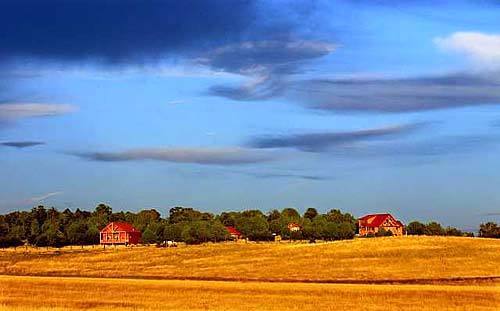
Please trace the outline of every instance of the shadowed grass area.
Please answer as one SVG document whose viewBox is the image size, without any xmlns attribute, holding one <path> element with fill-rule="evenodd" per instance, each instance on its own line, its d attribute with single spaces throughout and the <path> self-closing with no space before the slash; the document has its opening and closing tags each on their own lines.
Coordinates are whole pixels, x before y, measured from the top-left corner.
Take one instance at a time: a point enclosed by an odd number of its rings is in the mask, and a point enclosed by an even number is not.
<svg viewBox="0 0 500 311">
<path fill-rule="evenodd" d="M 500 276 L 500 241 L 491 239 L 444 237 L 390 237 L 373 239 L 359 239 L 329 243 L 308 244 L 304 243 L 232 243 L 210 244 L 163 249 L 153 247 L 113 248 L 65 248 L 60 251 L 42 249 L 26 251 L 22 248 L 0 251 L 0 274 L 21 275 L 156 278 L 217 279 L 231 280 L 294 281 L 321 281 L 336 280 L 353 281 L 433 279 L 465 277 L 481 277 Z"/>
<path fill-rule="evenodd" d="M 109 279 L 0 276 L 0 310 L 74 310 L 81 309 L 104 310 L 161 310 L 165 309 L 184 310 L 325 310 L 333 309 L 344 310 L 363 307 L 370 310 L 494 310 L 500 305 L 500 286 L 416 285 L 366 285 L 278 283 L 191 281 L 159 280 Z"/>
</svg>

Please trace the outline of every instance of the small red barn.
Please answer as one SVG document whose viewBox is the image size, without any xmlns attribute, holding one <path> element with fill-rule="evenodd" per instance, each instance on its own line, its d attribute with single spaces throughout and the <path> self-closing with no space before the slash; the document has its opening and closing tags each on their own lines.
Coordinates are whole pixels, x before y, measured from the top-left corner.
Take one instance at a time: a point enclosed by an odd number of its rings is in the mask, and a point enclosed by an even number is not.
<svg viewBox="0 0 500 311">
<path fill-rule="evenodd" d="M 141 238 L 141 232 L 134 227 L 130 224 L 126 222 L 111 222 L 104 228 L 100 232 L 100 243 L 105 245 L 108 244 L 126 244 L 124 245 L 133 244 L 138 244 Z"/>
<path fill-rule="evenodd" d="M 382 228 L 387 231 L 391 231 L 394 236 L 402 236 L 403 232 L 404 226 L 402 222 L 396 219 L 390 214 L 385 213 L 383 214 L 372 214 L 366 215 L 358 219 L 359 231 L 359 236 L 365 236 L 369 234 L 375 234 Z"/>
<path fill-rule="evenodd" d="M 240 231 L 239 231 L 235 228 L 231 226 L 226 226 L 226 230 L 227 230 L 229 234 L 232 239 L 236 240 L 240 239 L 242 235 Z"/>
</svg>

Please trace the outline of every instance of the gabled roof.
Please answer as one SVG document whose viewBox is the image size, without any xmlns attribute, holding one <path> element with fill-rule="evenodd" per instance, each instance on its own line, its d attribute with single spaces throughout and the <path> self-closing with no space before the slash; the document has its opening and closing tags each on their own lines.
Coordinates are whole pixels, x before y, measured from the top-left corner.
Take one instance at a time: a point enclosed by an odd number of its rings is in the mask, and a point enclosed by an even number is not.
<svg viewBox="0 0 500 311">
<path fill-rule="evenodd" d="M 106 227 L 101 230 L 103 232 L 116 231 L 135 232 L 140 232 L 134 226 L 129 223 L 125 222 L 110 222 Z"/>
<path fill-rule="evenodd" d="M 226 226 L 226 230 L 230 233 L 228 234 L 240 236 L 242 235 L 241 232 L 240 232 L 235 228 L 231 226 Z"/>
<path fill-rule="evenodd" d="M 296 228 L 301 228 L 300 224 L 294 222 L 290 222 L 291 223 L 288 223 L 287 227 L 289 228 L 287 229 Z"/>
<path fill-rule="evenodd" d="M 382 225 L 387 218 L 393 218 L 399 225 L 403 226 L 403 224 L 399 221 L 395 219 L 392 215 L 387 213 L 382 213 L 384 214 L 372 214 L 366 215 L 360 218 L 359 217 L 360 224 L 361 226 L 368 227 L 378 227 Z"/>
</svg>

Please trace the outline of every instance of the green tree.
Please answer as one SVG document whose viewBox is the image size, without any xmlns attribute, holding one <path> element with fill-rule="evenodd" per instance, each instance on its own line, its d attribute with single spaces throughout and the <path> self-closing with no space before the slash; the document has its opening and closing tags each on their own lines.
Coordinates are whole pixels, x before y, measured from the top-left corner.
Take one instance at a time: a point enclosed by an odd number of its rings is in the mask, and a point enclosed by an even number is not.
<svg viewBox="0 0 500 311">
<path fill-rule="evenodd" d="M 291 220 L 297 221 L 300 219 L 300 215 L 298 211 L 296 209 L 292 208 L 286 208 L 282 210 L 281 214 L 281 218 L 285 218 Z"/>
<path fill-rule="evenodd" d="M 343 240 L 348 239 L 353 239 L 355 235 L 355 231 L 356 229 L 354 225 L 350 222 L 343 222 L 339 224 L 338 228 L 338 232 L 337 239 Z"/>
<path fill-rule="evenodd" d="M 213 219 L 213 215 L 209 213 L 203 213 L 192 208 L 179 207 L 175 207 L 170 209 L 169 214 L 169 222 L 172 224 L 182 222 L 187 222 L 199 220 L 209 220 Z"/>
<path fill-rule="evenodd" d="M 63 233 L 59 229 L 59 225 L 55 219 L 47 219 L 42 228 L 42 234 L 39 236 L 44 238 L 37 240 L 37 245 L 42 241 L 43 241 L 40 246 L 49 246 L 60 247 L 64 245 L 66 241 Z"/>
<path fill-rule="evenodd" d="M 441 225 L 438 223 L 434 221 L 433 222 L 429 222 L 425 227 L 424 233 L 425 235 L 434 236 L 441 236 L 445 234 L 445 232 Z"/>
<path fill-rule="evenodd" d="M 323 232 L 323 238 L 326 240 L 334 240 L 338 239 L 339 225 L 338 223 L 327 221 Z"/>
<path fill-rule="evenodd" d="M 236 212 L 222 212 L 220 216 L 216 218 L 225 226 L 229 226 L 234 227 L 236 223 L 236 219 L 241 216 L 240 215 L 240 214 Z"/>
<path fill-rule="evenodd" d="M 328 227 L 328 222 L 325 216 L 321 215 L 319 215 L 312 220 L 312 225 L 313 237 L 316 239 L 323 239 L 327 240 L 328 238 L 328 232 L 327 225 Z"/>
<path fill-rule="evenodd" d="M 281 219 L 276 219 L 274 220 L 273 220 L 268 223 L 269 229 L 270 232 L 279 235 L 283 235 L 283 226 L 281 221 L 279 220 Z"/>
<path fill-rule="evenodd" d="M 78 220 L 73 222 L 67 227 L 66 231 L 66 235 L 69 242 L 73 245 L 84 245 L 89 244 L 87 237 L 88 226 L 85 220 Z"/>
<path fill-rule="evenodd" d="M 146 244 L 150 244 L 158 242 L 158 238 L 156 234 L 148 227 L 142 233 L 142 243 Z"/>
<path fill-rule="evenodd" d="M 406 228 L 407 232 L 407 234 L 412 235 L 424 235 L 426 226 L 422 223 L 417 221 L 413 221 L 409 223 Z"/>
<path fill-rule="evenodd" d="M 326 215 L 327 220 L 338 224 L 345 222 L 348 222 L 353 224 L 354 225 L 356 224 L 356 220 L 351 214 L 347 213 L 343 213 L 338 209 L 331 209 Z"/>
<path fill-rule="evenodd" d="M 134 221 L 133 222 L 134 225 L 138 230 L 143 231 L 150 225 L 158 223 L 160 220 L 160 213 L 158 212 L 154 209 L 149 209 L 151 210 L 141 210 L 136 216 Z"/>
<path fill-rule="evenodd" d="M 460 230 L 454 227 L 452 227 L 448 226 L 445 230 L 445 235 L 448 236 L 464 236 L 464 233 Z"/>
<path fill-rule="evenodd" d="M 47 218 L 47 211 L 44 206 L 40 205 L 36 207 L 35 207 L 31 210 L 32 218 L 38 222 L 38 224 L 43 224 Z"/>
<path fill-rule="evenodd" d="M 236 223 L 236 227 L 243 235 L 251 240 L 259 241 L 260 240 L 268 240 L 272 237 L 269 231 L 269 226 L 266 219 L 263 215 L 259 216 L 257 215 L 252 217 L 240 217 Z"/>
<path fill-rule="evenodd" d="M 209 223 L 206 221 L 197 220 L 199 221 L 194 221 L 187 224 L 184 228 L 182 233 L 182 237 L 185 243 L 190 244 L 198 244 L 210 241 L 212 237 L 209 227 Z"/>
<path fill-rule="evenodd" d="M 270 222 L 279 220 L 281 216 L 281 214 L 277 209 L 273 209 L 275 210 L 270 211 L 267 216 L 267 221 Z"/>
<path fill-rule="evenodd" d="M 112 208 L 105 204 L 101 203 L 96 206 L 96 207 L 92 215 L 95 224 L 99 230 L 103 229 L 110 221 L 110 220 L 112 213 Z"/>
<path fill-rule="evenodd" d="M 182 234 L 185 224 L 183 223 L 177 223 L 173 224 L 168 224 L 164 227 L 163 232 L 163 239 L 166 241 L 183 241 Z"/>
<path fill-rule="evenodd" d="M 96 224 L 91 222 L 88 222 L 87 224 L 88 228 L 86 234 L 86 240 L 87 244 L 93 245 L 98 244 L 100 240 L 99 235 L 100 237 L 100 231 Z"/>
<path fill-rule="evenodd" d="M 306 218 L 310 220 L 313 220 L 318 214 L 317 210 L 314 208 L 308 208 L 304 214 L 304 218 Z"/>
<path fill-rule="evenodd" d="M 35 218 L 34 218 L 30 226 L 30 232 L 28 238 L 28 242 L 33 245 L 36 245 L 36 241 L 38 237 L 41 233 L 41 229 L 38 220 Z"/>
<path fill-rule="evenodd" d="M 212 220 L 214 221 L 210 221 L 210 226 L 211 234 L 213 242 L 216 242 L 226 240 L 229 238 L 229 234 L 226 228 L 221 222 L 217 220 Z"/>
<path fill-rule="evenodd" d="M 0 216 L 0 237 L 6 237 L 8 235 L 9 231 L 9 225 L 5 219 L 5 217 L 4 216 Z"/>
</svg>

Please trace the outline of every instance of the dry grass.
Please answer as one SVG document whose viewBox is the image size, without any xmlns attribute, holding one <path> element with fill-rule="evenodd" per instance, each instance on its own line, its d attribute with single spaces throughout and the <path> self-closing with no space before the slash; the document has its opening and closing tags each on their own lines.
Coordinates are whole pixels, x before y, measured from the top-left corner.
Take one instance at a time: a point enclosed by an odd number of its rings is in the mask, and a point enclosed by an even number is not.
<svg viewBox="0 0 500 311">
<path fill-rule="evenodd" d="M 315 244 L 287 243 L 212 244 L 164 249 L 146 247 L 107 249 L 97 248 L 66 248 L 59 251 L 52 249 L 12 249 L 0 251 L 0 304 L 0 310 L 75 310 L 82 309 L 105 310 L 164 310 L 333 310 L 355 309 L 386 310 L 500 310 L 500 240 L 444 237 L 404 237 L 368 239 Z M 369 283 L 375 280 L 404 280 L 415 283 L 411 285 L 327 284 L 317 282 L 340 281 Z M 458 277 L 496 277 L 496 280 L 477 282 L 447 282 L 442 279 Z M 430 279 L 432 284 L 416 284 L 418 279 Z M 183 278 L 192 280 L 171 280 L 174 278 Z M 206 281 L 220 279 L 231 281 Z M 295 282 L 279 282 L 286 280 Z"/>
<path fill-rule="evenodd" d="M 81 309 L 104 310 L 162 310 L 166 309 L 181 310 L 338 310 L 358 309 L 387 310 L 497 310 L 500 305 L 500 286 L 400 285 L 360 285 L 338 284 L 309 284 L 237 282 L 189 281 L 161 280 L 112 279 L 0 276 L 0 310 L 72 310 Z"/>
<path fill-rule="evenodd" d="M 491 239 L 440 237 L 402 237 L 395 238 L 360 239 L 318 244 L 293 244 L 285 243 L 239 244 L 231 243 L 194 246 L 181 246 L 177 248 L 159 249 L 154 247 L 120 248 L 115 249 L 89 248 L 82 250 L 78 248 L 64 249 L 59 252 L 44 249 L 24 251 L 24 249 L 0 251 L 0 274 L 21 275 L 103 277 L 220 279 L 239 280 L 305 280 L 316 281 L 335 280 L 428 279 L 462 277 L 500 276 L 500 241 Z"/>
</svg>

